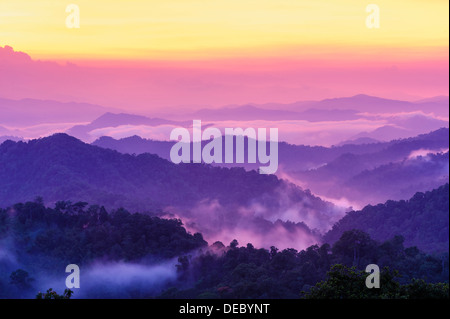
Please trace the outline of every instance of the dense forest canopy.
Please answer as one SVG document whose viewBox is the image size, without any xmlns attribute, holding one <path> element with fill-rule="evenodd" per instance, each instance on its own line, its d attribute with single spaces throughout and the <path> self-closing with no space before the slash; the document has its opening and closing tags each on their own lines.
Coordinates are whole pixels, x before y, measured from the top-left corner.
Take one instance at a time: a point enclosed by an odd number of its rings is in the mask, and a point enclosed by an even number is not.
<svg viewBox="0 0 450 319">
<path fill-rule="evenodd" d="M 120 293 L 122 297 L 202 298 L 297 298 L 325 294 L 327 282 L 318 284 L 333 275 L 334 265 L 362 270 L 369 264 L 375 263 L 379 266 L 397 270 L 401 276 L 391 278 L 400 293 L 406 294 L 407 284 L 419 289 L 428 289 L 440 296 L 448 291 L 448 286 L 427 286 L 427 283 L 448 282 L 448 253 L 429 255 L 414 247 L 405 247 L 403 236 L 394 236 L 388 240 L 377 241 L 364 231 L 354 229 L 347 231 L 332 245 L 327 243 L 311 246 L 304 250 L 269 248 L 255 248 L 250 242 L 241 246 L 235 239 L 227 246 L 218 241 L 208 246 L 200 233 L 190 234 L 184 229 L 180 220 L 167 220 L 138 213 L 132 214 L 122 208 L 109 212 L 103 207 L 82 202 L 57 202 L 53 208 L 43 206 L 42 197 L 32 202 L 20 203 L 0 211 L 0 244 L 4 252 L 0 259 L 0 296 L 29 296 L 34 293 L 43 282 L 40 277 L 59 272 L 68 264 L 77 263 L 83 270 L 99 260 L 103 262 L 128 262 L 153 265 L 175 258 L 179 261 L 171 265 L 174 276 L 157 291 L 145 291 L 138 287 L 122 286 Z M 98 289 L 88 292 L 84 291 L 84 296 L 117 297 L 112 291 Z M 427 282 L 417 282 L 412 279 L 423 279 Z M 43 291 L 50 287 L 39 287 Z M 317 284 L 317 288 L 310 290 Z"/>
<path fill-rule="evenodd" d="M 344 231 L 357 228 L 366 232 L 375 239 L 380 240 L 384 240 L 392 237 L 397 234 L 401 234 L 405 240 L 405 244 L 409 246 L 416 246 L 428 252 L 448 252 L 449 248 L 449 184 L 445 184 L 437 189 L 424 193 L 418 192 L 409 200 L 394 201 L 390 200 L 383 204 L 379 204 L 375 206 L 369 205 L 359 211 L 351 211 L 333 226 L 333 227 L 324 237 L 325 242 L 333 243 L 339 239 Z"/>
</svg>

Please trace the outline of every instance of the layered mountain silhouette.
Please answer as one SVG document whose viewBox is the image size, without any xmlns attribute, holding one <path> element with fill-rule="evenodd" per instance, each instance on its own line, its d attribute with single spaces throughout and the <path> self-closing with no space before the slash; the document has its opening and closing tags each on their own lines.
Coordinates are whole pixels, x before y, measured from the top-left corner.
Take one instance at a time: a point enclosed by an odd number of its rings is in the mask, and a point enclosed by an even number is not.
<svg viewBox="0 0 450 319">
<path fill-rule="evenodd" d="M 182 122 L 174 121 L 158 118 L 149 118 L 144 116 L 122 113 L 116 114 L 108 112 L 102 115 L 90 123 L 85 125 L 77 125 L 71 128 L 67 132 L 68 134 L 82 140 L 89 141 L 91 137 L 89 133 L 97 129 L 105 128 L 110 127 L 117 127 L 123 125 L 135 125 L 156 126 L 168 124 L 179 126 L 185 126 L 191 124 L 192 126 L 192 122 Z"/>
<path fill-rule="evenodd" d="M 407 199 L 418 191 L 427 191 L 445 183 L 448 178 L 448 154 L 425 156 L 429 153 L 445 153 L 449 146 L 449 131 L 447 127 L 411 138 L 395 140 L 387 142 L 345 144 L 333 147 L 327 147 L 296 145 L 287 144 L 283 142 L 279 143 L 279 170 L 278 174 L 284 178 L 292 178 L 304 188 L 310 188 L 314 193 L 331 198 L 339 199 L 343 197 L 362 206 L 368 203 L 384 202 L 388 199 Z M 110 137 L 102 137 L 95 141 L 94 145 L 119 151 L 123 153 L 134 154 L 152 153 L 166 159 L 170 160 L 170 150 L 175 142 L 154 141 L 135 136 L 117 140 Z M 234 167 L 239 166 L 248 170 L 257 169 L 260 164 L 235 163 L 231 164 L 214 164 L 221 166 Z M 423 154 L 423 158 L 416 158 L 415 153 Z"/>
<path fill-rule="evenodd" d="M 326 230 L 338 221 L 343 211 L 294 185 L 273 176 L 262 175 L 254 171 L 246 171 L 242 168 L 224 168 L 201 164 L 186 164 L 176 165 L 153 154 L 129 155 L 87 144 L 65 134 L 57 134 L 52 136 L 27 142 L 6 141 L 0 145 L 0 205 L 5 207 L 42 196 L 48 204 L 63 200 L 99 203 L 109 208 L 124 207 L 131 210 L 145 211 L 165 217 L 181 218 L 189 230 L 202 232 L 208 240 L 238 237 L 253 238 L 253 242 L 263 246 L 274 242 L 280 247 L 304 247 L 320 241 L 320 233 L 311 229 Z M 407 190 L 414 193 L 420 183 L 429 187 L 443 181 L 439 176 L 430 174 L 446 165 L 448 170 L 448 153 L 410 153 L 420 147 L 441 147 L 447 140 L 443 137 L 449 130 L 444 129 L 410 139 L 365 145 L 350 145 L 342 146 L 379 150 L 373 153 L 347 154 L 340 155 L 330 164 L 309 172 L 327 170 L 323 179 L 342 178 L 341 188 L 353 186 L 360 191 L 359 196 L 364 196 L 381 189 L 400 190 L 403 184 L 413 185 Z M 356 228 L 366 231 L 376 239 L 385 240 L 396 234 L 403 234 L 408 245 L 416 245 L 427 251 L 442 251 L 448 243 L 439 236 L 430 236 L 437 224 L 443 227 L 439 233 L 448 234 L 448 185 L 433 192 L 416 194 L 410 201 L 389 201 L 385 204 L 365 207 L 361 212 L 352 212 L 337 223 L 325 237 L 325 241 L 332 242 L 345 230 Z M 395 163 L 379 165 L 373 170 L 364 169 L 366 163 L 376 165 L 381 162 L 402 157 L 407 154 L 408 158 Z M 429 226 L 419 226 L 419 222 Z"/>
<path fill-rule="evenodd" d="M 448 147 L 448 128 L 443 128 L 436 131 L 420 135 L 414 138 L 395 140 L 388 142 L 381 142 L 370 139 L 364 139 L 353 141 L 347 141 L 336 146 L 330 147 L 299 145 L 290 144 L 283 142 L 279 142 L 279 151 L 280 163 L 288 170 L 303 170 L 329 162 L 346 153 L 359 154 L 371 153 L 385 150 L 385 152 L 398 148 L 402 149 L 404 155 L 409 155 L 411 151 L 422 148 L 437 149 Z M 167 159 L 170 159 L 170 148 L 176 143 L 171 141 L 158 141 L 139 137 L 137 135 L 120 139 L 116 139 L 106 136 L 101 137 L 92 143 L 94 145 L 115 150 L 123 153 L 134 154 L 151 153 Z M 253 170 L 256 166 L 248 165 L 243 165 Z M 403 148 L 404 142 L 407 146 Z M 208 143 L 207 140 L 202 143 Z"/>
<path fill-rule="evenodd" d="M 241 121 L 266 120 L 276 121 L 281 120 L 303 120 L 312 122 L 321 121 L 332 121 L 349 120 L 358 118 L 358 111 L 349 109 L 342 109 L 344 110 L 335 109 L 325 110 L 312 108 L 301 111 L 297 111 L 283 110 L 281 105 L 280 109 L 267 109 L 251 105 L 243 105 L 245 106 L 231 107 L 225 107 L 218 109 L 203 109 L 183 117 L 188 118 L 198 118 L 210 121 L 236 120 Z"/>
<path fill-rule="evenodd" d="M 14 136 L 10 136 L 6 135 L 4 136 L 0 136 L 0 144 L 3 143 L 3 142 L 8 140 L 13 141 L 23 141 L 23 139 L 19 137 Z"/>
<path fill-rule="evenodd" d="M 447 182 L 449 178 L 448 149 L 449 144 L 448 129 L 444 128 L 437 131 L 412 138 L 393 141 L 384 145 L 380 150 L 372 150 L 364 154 L 346 153 L 342 154 L 326 164 L 316 169 L 297 171 L 291 175 L 300 180 L 314 192 L 326 197 L 337 198 L 345 198 L 360 205 L 371 203 L 383 202 L 389 199 L 406 199 L 412 196 L 415 192 L 431 190 Z"/>
<path fill-rule="evenodd" d="M 261 245 L 268 244 L 270 239 L 276 240 L 281 248 L 291 242 L 300 248 L 318 241 L 318 234 L 310 229 L 325 230 L 342 215 L 343 211 L 292 184 L 279 179 L 273 175 L 263 175 L 253 171 L 246 171 L 242 168 L 223 168 L 200 164 L 188 164 L 176 165 L 155 155 L 147 153 L 135 156 L 86 144 L 66 134 L 57 134 L 52 136 L 26 142 L 5 141 L 0 147 L 0 206 L 5 207 L 42 196 L 47 204 L 63 200 L 97 203 L 110 208 L 123 207 L 132 211 L 144 211 L 181 218 L 191 230 L 201 231 L 208 238 L 219 235 L 218 239 L 236 236 L 240 233 L 254 238 L 259 235 Z"/>
<path fill-rule="evenodd" d="M 381 141 L 372 138 L 366 137 L 359 137 L 359 138 L 348 140 L 343 141 L 336 145 L 336 146 L 340 146 L 348 144 L 358 145 L 363 144 L 369 144 L 378 143 Z"/>
<path fill-rule="evenodd" d="M 0 124 L 18 127 L 30 125 L 35 125 L 49 123 L 67 123 L 88 122 L 97 117 L 109 111 L 117 113 L 118 109 L 105 107 L 98 105 L 87 103 L 81 103 L 71 102 L 65 103 L 52 100 L 26 99 L 17 100 L 0 98 Z"/>
<path fill-rule="evenodd" d="M 13 131 L 0 128 L 0 134 L 20 136 L 26 138 L 33 138 L 63 131 L 85 141 L 92 142 L 96 137 L 115 133 L 119 136 L 128 136 L 120 127 L 126 126 L 130 131 L 139 132 L 138 127 L 180 126 L 189 127 L 194 119 L 199 119 L 205 122 L 239 121 L 269 121 L 271 126 L 280 126 L 282 132 L 283 123 L 277 125 L 277 121 L 301 121 L 297 124 L 321 122 L 323 124 L 329 122 L 332 130 L 334 124 L 341 125 L 347 121 L 354 121 L 368 124 L 353 136 L 345 136 L 344 139 L 355 140 L 362 138 L 386 141 L 394 139 L 411 137 L 444 127 L 448 127 L 448 97 L 437 97 L 416 102 L 398 101 L 363 95 L 317 101 L 298 102 L 290 104 L 271 103 L 259 105 L 251 104 L 200 110 L 185 114 L 173 112 L 169 114 L 146 114 L 138 115 L 125 113 L 121 110 L 94 104 L 69 102 L 65 103 L 51 100 L 26 99 L 18 100 L 0 98 L 0 125 L 13 128 Z M 318 140 L 319 144 L 338 143 L 335 139 L 328 140 L 322 137 Z M 299 144 L 291 136 L 289 142 Z"/>
<path fill-rule="evenodd" d="M 387 114 L 418 111 L 429 113 L 445 117 L 449 116 L 448 106 L 449 102 L 449 98 L 444 96 L 421 100 L 416 102 L 402 101 L 382 98 L 363 94 L 359 94 L 351 97 L 345 97 L 321 100 L 322 101 L 301 101 L 288 104 L 276 103 L 237 105 L 229 106 L 217 109 L 203 109 L 196 112 L 182 115 L 183 119 L 200 118 L 207 120 L 290 120 L 294 119 L 312 121 L 323 121 L 350 120 L 356 118 L 356 113 L 374 113 Z"/>
<path fill-rule="evenodd" d="M 383 149 L 389 143 L 353 144 L 347 144 L 337 147 L 330 147 L 299 145 L 295 145 L 284 142 L 278 142 L 279 156 L 279 161 L 284 170 L 291 171 L 299 169 L 304 170 L 316 167 L 334 159 L 343 154 L 348 153 L 362 154 Z M 118 140 L 108 136 L 103 136 L 94 141 L 92 144 L 101 147 L 116 150 L 122 153 L 135 154 L 140 154 L 147 153 L 156 154 L 162 158 L 170 160 L 170 150 L 176 142 L 172 141 L 160 141 L 148 139 L 136 135 Z M 214 165 L 229 167 L 243 167 L 249 170 L 258 169 L 259 164 L 246 163 L 238 163 L 227 164 L 223 163 Z M 245 136 L 245 155 L 248 151 L 248 138 Z M 225 137 L 222 137 L 222 145 L 224 148 L 225 142 Z M 210 141 L 202 141 L 202 146 L 206 145 Z"/>
<path fill-rule="evenodd" d="M 428 99 L 415 102 L 388 99 L 362 94 L 361 94 L 350 97 L 346 97 L 327 99 L 318 102 L 300 103 L 301 108 L 332 109 L 354 109 L 359 112 L 378 113 L 393 113 L 419 111 L 430 112 L 443 116 L 448 116 L 449 112 L 447 107 L 449 102 L 449 97 L 441 97 Z M 290 108 L 298 108 L 298 106 L 294 103 Z"/>
</svg>

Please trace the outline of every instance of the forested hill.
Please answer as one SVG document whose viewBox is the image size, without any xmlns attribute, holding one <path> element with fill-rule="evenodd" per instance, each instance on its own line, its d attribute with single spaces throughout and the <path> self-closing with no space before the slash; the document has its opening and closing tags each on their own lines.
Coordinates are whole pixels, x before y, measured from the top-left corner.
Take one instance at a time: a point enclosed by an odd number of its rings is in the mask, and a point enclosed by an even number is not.
<svg viewBox="0 0 450 319">
<path fill-rule="evenodd" d="M 195 202 L 201 197 L 213 197 L 237 203 L 242 203 L 258 194 L 271 191 L 281 183 L 275 176 L 264 176 L 254 172 L 246 172 L 242 169 L 229 170 L 194 164 L 176 165 L 155 155 L 145 154 L 134 156 L 120 153 L 86 144 L 66 134 L 56 134 L 50 137 L 29 141 L 28 143 L 7 141 L 0 146 L 0 201 L 2 207 L 26 200 L 32 200 L 37 196 L 42 196 L 46 202 L 68 199 L 77 199 L 118 207 L 122 206 L 132 209 L 139 208 L 137 202 L 145 209 L 159 208 L 164 205 Z"/>
<path fill-rule="evenodd" d="M 439 187 L 448 181 L 448 162 L 449 128 L 442 128 L 435 131 L 410 138 L 365 144 L 346 144 L 334 147 L 291 145 L 284 142 L 279 142 L 279 176 L 288 177 L 293 180 L 297 180 L 304 187 L 323 198 L 338 199 L 344 198 L 360 207 L 370 204 L 374 205 L 389 200 L 409 199 L 418 191 L 428 191 Z M 134 154 L 151 153 L 169 160 L 170 149 L 175 142 L 149 140 L 136 136 L 129 137 L 118 140 L 104 136 L 92 144 L 104 148 L 116 150 L 122 153 Z M 258 168 L 261 163 L 221 163 L 213 166 L 230 167 L 243 167 L 248 170 Z M 222 142 L 223 153 L 225 143 Z M 202 143 L 207 144 L 209 140 Z"/>
<path fill-rule="evenodd" d="M 165 298 L 298 298 L 321 280 L 326 279 L 328 270 L 339 270 L 336 282 L 331 276 L 326 287 L 330 298 L 352 298 L 353 290 L 362 298 L 437 298 L 448 297 L 448 284 L 430 285 L 424 282 L 413 282 L 405 291 L 395 283 L 409 284 L 413 278 L 419 279 L 426 278 L 428 283 L 448 282 L 448 253 L 435 255 L 425 254 L 415 247 L 404 247 L 402 235 L 380 242 L 374 241 L 369 235 L 359 230 L 346 231 L 335 244 L 312 245 L 301 251 L 292 248 L 279 250 L 273 245 L 270 250 L 255 247 L 250 243 L 240 245 L 235 239 L 227 246 L 220 242 L 207 245 L 200 233 L 189 234 L 179 220 L 168 220 L 137 213 L 132 214 L 122 209 L 107 212 L 103 207 L 80 202 L 72 203 L 62 201 L 55 204 L 54 208 L 44 206 L 40 198 L 32 202 L 18 203 L 7 209 L 0 210 L 0 298 L 33 298 L 37 292 L 50 288 L 64 289 L 66 276 L 64 269 L 69 264 L 76 263 L 82 270 L 82 286 L 74 292 L 77 298 L 153 298 L 157 296 Z M 353 274 L 357 269 L 364 270 L 367 264 L 378 264 L 382 270 L 386 266 L 399 271 L 401 276 L 382 277 L 382 289 L 368 290 L 364 284 L 364 278 Z M 352 265 L 355 269 L 346 269 Z"/>
<path fill-rule="evenodd" d="M 109 212 L 103 207 L 82 202 L 73 203 L 64 201 L 57 202 L 54 208 L 45 207 L 39 197 L 35 201 L 15 204 L 9 209 L 0 209 L 0 242 L 2 249 L 13 251 L 20 262 L 30 261 L 26 256 L 43 256 L 42 260 L 37 259 L 31 260 L 35 266 L 41 262 L 41 266 L 53 269 L 72 263 L 84 265 L 98 259 L 118 261 L 118 260 L 131 261 L 141 260 L 144 256 L 151 256 L 156 260 L 176 257 L 207 245 L 200 233 L 191 234 L 186 231 L 179 219 L 163 219 L 138 213 L 132 214 L 124 209 L 120 209 Z"/>
<path fill-rule="evenodd" d="M 305 171 L 318 166 L 322 166 L 325 163 L 329 163 L 347 154 L 352 154 L 358 157 L 361 156 L 362 160 L 369 166 L 375 164 L 386 163 L 401 160 L 408 156 L 412 151 L 421 149 L 436 150 L 448 148 L 449 142 L 449 128 L 442 128 L 426 134 L 422 134 L 415 137 L 395 140 L 388 142 L 378 142 L 363 144 L 345 144 L 331 147 L 300 145 L 294 145 L 283 142 L 279 142 L 279 163 L 286 171 Z M 108 136 L 102 136 L 91 144 L 110 149 L 116 150 L 122 153 L 137 154 L 147 153 L 156 154 L 161 157 L 166 159 L 170 159 L 170 149 L 176 143 L 173 141 L 160 141 L 147 139 L 137 136 L 128 137 L 117 140 Z M 244 163 L 244 164 L 232 163 L 234 164 L 217 164 L 220 166 L 240 166 L 248 169 L 257 168 L 259 164 Z"/>
<path fill-rule="evenodd" d="M 422 250 L 429 252 L 444 252 L 449 250 L 449 185 L 448 183 L 436 189 L 425 193 L 419 192 L 415 194 L 412 198 L 406 201 L 388 201 L 384 204 L 379 204 L 375 206 L 369 205 L 359 211 L 354 211 L 350 212 L 333 226 L 333 227 L 324 237 L 324 241 L 328 243 L 335 243 L 345 231 L 353 229 L 359 229 L 366 232 L 373 238 L 377 240 L 384 240 L 395 235 L 402 235 L 405 240 L 405 246 L 416 246 Z"/>
<path fill-rule="evenodd" d="M 273 175 L 262 175 L 255 171 L 246 171 L 242 168 L 221 168 L 203 164 L 184 164 L 176 165 L 155 155 L 145 154 L 135 156 L 86 144 L 66 134 L 56 134 L 49 137 L 23 142 L 6 141 L 0 147 L 0 206 L 5 207 L 16 203 L 32 200 L 38 196 L 42 196 L 47 204 L 61 200 L 85 201 L 92 203 L 100 203 L 108 208 L 124 207 L 130 210 L 143 211 L 156 210 L 169 206 L 178 206 L 191 207 L 201 199 L 217 199 L 221 205 L 245 205 L 255 198 L 263 196 L 267 207 L 276 202 L 276 189 L 283 187 L 294 189 L 292 198 L 297 196 L 299 201 L 307 198 L 309 207 L 324 211 L 333 206 L 312 195 L 284 182 Z"/>
</svg>

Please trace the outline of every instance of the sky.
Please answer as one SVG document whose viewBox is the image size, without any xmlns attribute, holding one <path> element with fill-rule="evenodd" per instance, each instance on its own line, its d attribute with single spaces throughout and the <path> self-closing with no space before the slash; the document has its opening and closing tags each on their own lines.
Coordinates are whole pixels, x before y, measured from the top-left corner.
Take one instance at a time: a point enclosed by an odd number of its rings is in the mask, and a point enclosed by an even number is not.
<svg viewBox="0 0 450 319">
<path fill-rule="evenodd" d="M 80 16 L 80 28 L 68 29 L 65 22 L 70 13 L 66 13 L 67 1 L 3 0 L 0 4 L 0 36 L 5 43 L 20 51 L 24 51 L 39 59 L 208 59 L 228 57 L 248 57 L 252 55 L 286 57 L 326 55 L 335 54 L 328 48 L 339 48 L 343 52 L 370 54 L 373 48 L 389 49 L 389 54 L 396 55 L 393 49 L 398 49 L 403 52 L 410 48 L 421 48 L 422 54 L 429 55 L 438 54 L 440 48 L 448 46 L 448 0 L 403 0 L 393 1 L 379 0 L 374 3 L 380 8 L 380 29 L 367 29 L 365 22 L 367 16 L 366 7 L 370 2 L 358 0 L 325 0 L 321 1 L 309 0 L 149 0 L 114 1 L 110 0 L 75 0 L 71 3 L 78 5 Z"/>
<path fill-rule="evenodd" d="M 0 5 L 0 46 L 8 51 L 1 56 L 7 69 L 1 80 L 0 97 L 17 99 L 28 97 L 94 103 L 137 111 L 147 109 L 211 106 L 216 107 L 229 104 L 279 102 L 286 103 L 303 100 L 315 100 L 362 93 L 397 99 L 412 100 L 439 95 L 448 95 L 449 2 L 442 0 L 378 0 L 374 2 L 379 8 L 380 28 L 367 28 L 366 19 L 373 12 L 366 12 L 367 2 L 359 0 L 226 0 L 133 0 L 127 1 L 107 0 L 72 0 L 79 9 L 79 28 L 67 28 L 66 20 L 72 21 L 73 11 L 66 12 L 67 1 L 22 0 L 1 0 Z M 10 62 L 21 60 L 5 46 L 13 48 L 14 52 L 24 52 L 34 63 L 23 64 Z"/>
</svg>

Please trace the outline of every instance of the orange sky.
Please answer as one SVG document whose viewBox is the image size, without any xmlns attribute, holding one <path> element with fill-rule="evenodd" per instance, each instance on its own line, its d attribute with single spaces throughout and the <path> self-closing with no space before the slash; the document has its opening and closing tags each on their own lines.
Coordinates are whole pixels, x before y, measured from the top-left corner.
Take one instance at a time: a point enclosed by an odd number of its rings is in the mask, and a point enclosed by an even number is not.
<svg viewBox="0 0 450 319">
<path fill-rule="evenodd" d="M 321 1 L 311 0 L 138 0 L 129 1 L 105 0 L 74 0 L 80 11 L 80 28 L 67 29 L 66 1 L 20 0 L 0 1 L 0 45 L 9 45 L 38 59 L 69 60 L 188 60 L 247 57 L 274 58 L 331 59 L 342 56 L 351 61 L 359 60 L 366 61 L 376 57 L 386 59 L 431 59 L 447 57 L 449 30 L 448 1 L 442 0 L 380 0 L 376 2 L 380 9 L 380 29 L 370 29 L 366 27 L 366 2 L 358 0 L 325 0 Z"/>
<path fill-rule="evenodd" d="M 6 45 L 15 49 L 5 48 L 3 62 L 7 67 L 0 78 L 0 96 L 17 99 L 27 97 L 65 101 L 82 101 L 111 106 L 138 109 L 212 105 L 216 106 L 249 102 L 262 103 L 270 101 L 285 102 L 353 95 L 362 93 L 390 98 L 413 100 L 438 95 L 448 95 L 449 0 L 376 0 L 380 13 L 380 28 L 368 28 L 366 6 L 370 3 L 359 0 L 156 0 L 72 0 L 79 8 L 80 28 L 67 28 L 66 6 L 71 2 L 40 0 L 1 0 L 0 5 L 0 53 Z M 16 61 L 17 51 L 25 52 L 36 63 L 12 66 L 6 57 Z M 36 60 L 49 60 L 59 62 L 59 66 L 40 63 Z"/>
</svg>

